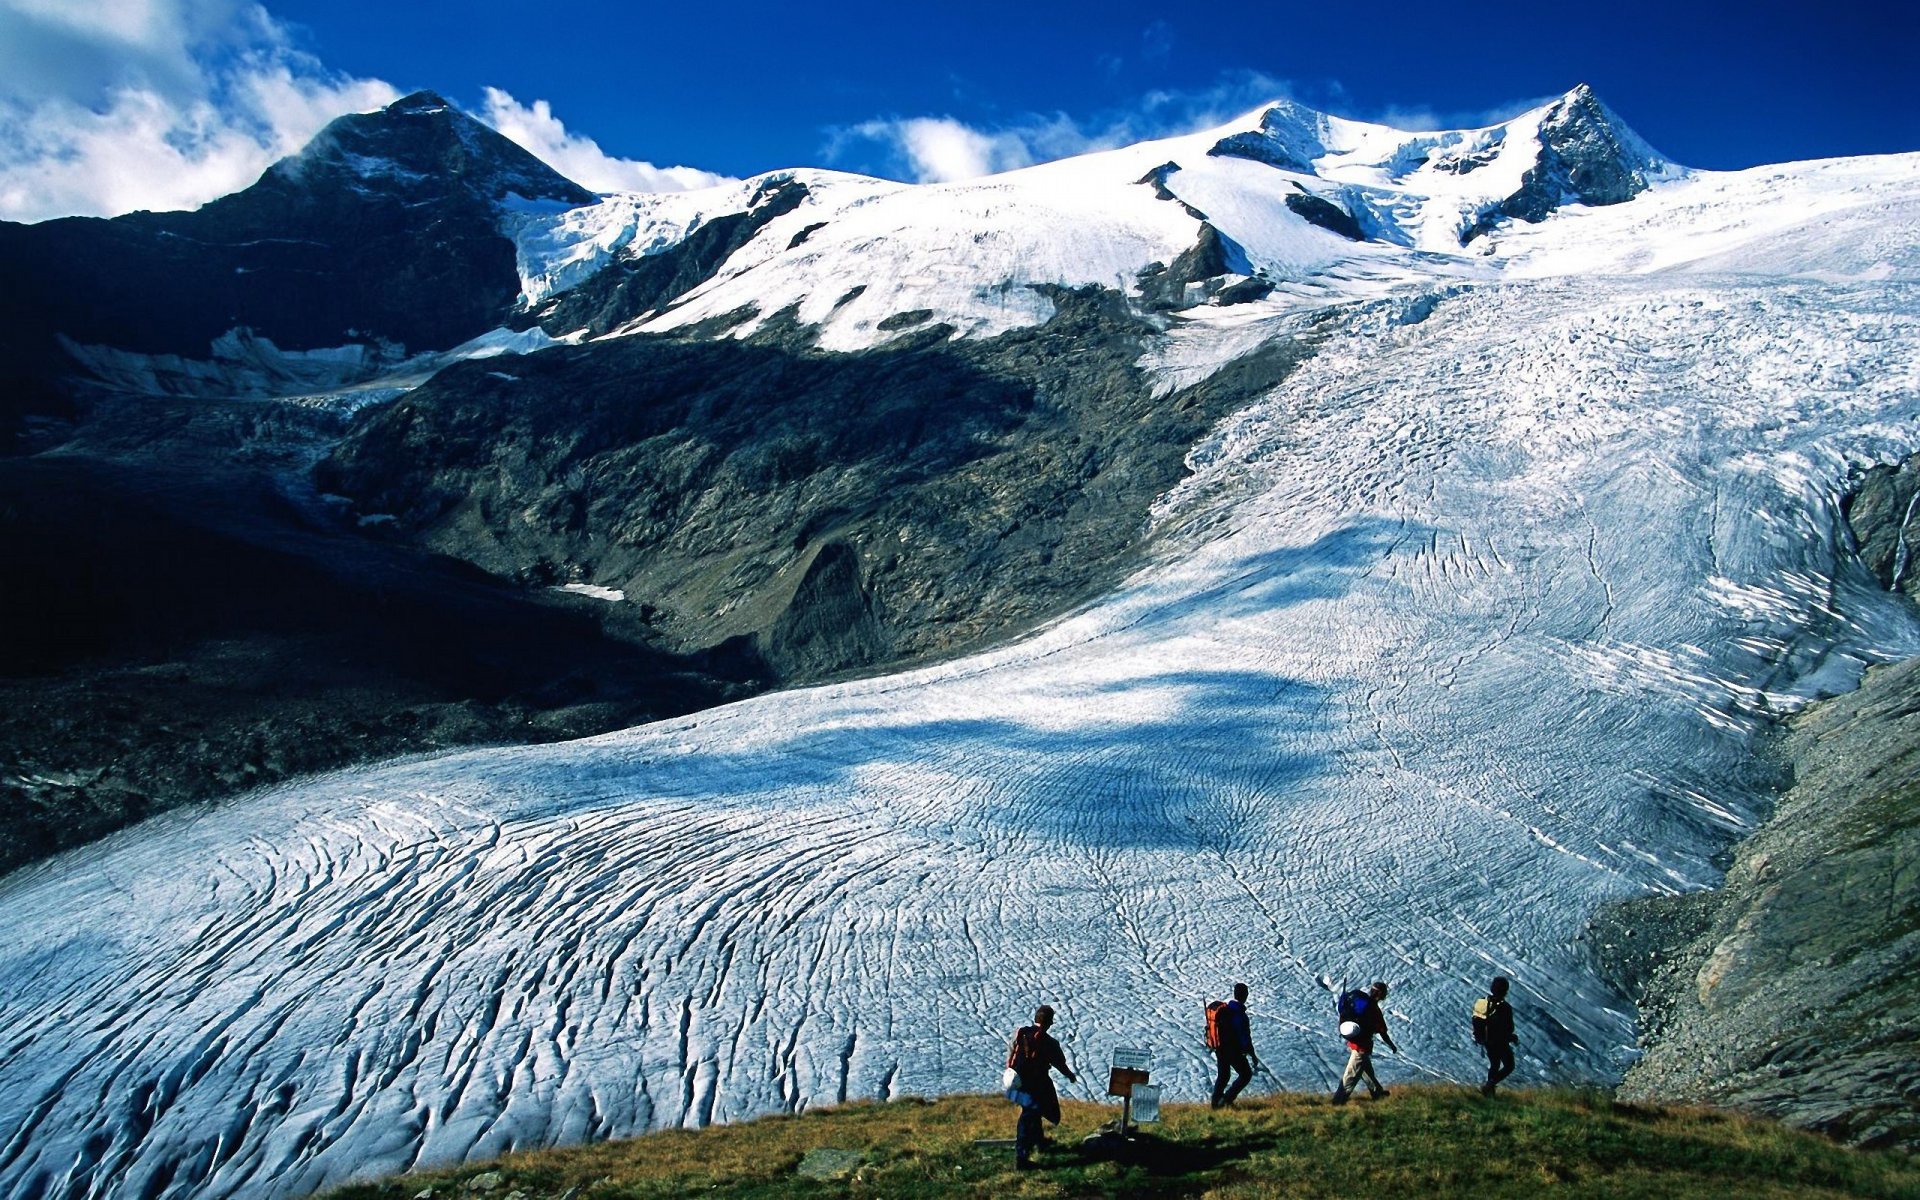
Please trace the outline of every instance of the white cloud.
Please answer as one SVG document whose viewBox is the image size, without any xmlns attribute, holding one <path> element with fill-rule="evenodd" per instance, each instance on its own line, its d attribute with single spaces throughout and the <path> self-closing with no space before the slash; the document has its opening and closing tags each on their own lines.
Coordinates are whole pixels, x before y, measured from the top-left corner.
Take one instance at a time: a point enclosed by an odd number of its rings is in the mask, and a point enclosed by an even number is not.
<svg viewBox="0 0 1920 1200">
<path fill-rule="evenodd" d="M 686 166 L 660 167 L 644 161 L 616 158 L 605 153 L 593 139 L 567 130 L 545 100 L 537 99 L 527 107 L 503 90 L 491 87 L 485 89 L 485 112 L 482 119 L 502 134 L 582 186 L 598 192 L 665 192 L 689 190 L 730 182 L 728 177 Z"/>
<path fill-rule="evenodd" d="M 1397 107 L 1375 112 L 1358 111 L 1338 81 L 1304 87 L 1255 71 L 1224 72 L 1211 87 L 1181 90 L 1165 89 L 1146 92 L 1131 107 L 1103 112 L 1083 121 L 1064 114 L 1029 114 L 992 128 L 975 127 L 950 116 L 875 119 L 830 131 L 823 153 L 827 161 L 848 169 L 925 183 L 965 179 L 1090 152 L 1214 128 L 1253 113 L 1272 101 L 1288 97 L 1319 111 L 1413 131 L 1483 127 L 1505 121 L 1548 100 L 1517 101 L 1486 112 L 1436 113 L 1430 109 Z"/>
<path fill-rule="evenodd" d="M 381 107 L 399 94 L 384 81 L 340 76 L 294 48 L 266 10 L 241 0 L 0 0 L 0 219 L 30 221 L 65 215 L 113 215 L 141 208 L 188 208 L 249 185 L 274 160 L 296 150 L 335 115 Z"/>
<path fill-rule="evenodd" d="M 1021 129 L 989 134 L 976 130 L 950 117 L 872 120 L 841 133 L 838 141 L 828 149 L 829 159 L 838 157 L 844 147 L 861 139 L 880 144 L 897 162 L 893 169 L 925 184 L 972 178 L 1024 166 L 1036 160 Z"/>
<path fill-rule="evenodd" d="M 1284 82 L 1249 71 L 1225 77 L 1216 86 L 1196 91 L 1159 91 L 1148 93 L 1132 109 L 1105 112 L 1083 123 L 1063 113 L 1027 115 L 994 129 L 976 128 L 949 116 L 875 119 L 831 132 L 824 152 L 829 162 L 923 183 L 965 179 L 1155 138 L 1183 134 L 1218 125 L 1290 90 Z"/>
</svg>

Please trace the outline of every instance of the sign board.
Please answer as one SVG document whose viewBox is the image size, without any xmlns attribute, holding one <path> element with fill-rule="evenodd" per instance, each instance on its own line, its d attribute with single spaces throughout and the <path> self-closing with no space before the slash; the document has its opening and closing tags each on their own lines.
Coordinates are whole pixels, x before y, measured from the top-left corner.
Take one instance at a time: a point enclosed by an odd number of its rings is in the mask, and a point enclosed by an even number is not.
<svg viewBox="0 0 1920 1200">
<path fill-rule="evenodd" d="M 1114 1067 L 1110 1071 L 1107 1095 L 1111 1097 L 1125 1097 L 1135 1094 L 1136 1088 L 1147 1083 L 1150 1075 L 1147 1071 L 1121 1067 Z"/>
<path fill-rule="evenodd" d="M 1144 1072 L 1151 1071 L 1153 1064 L 1153 1053 L 1151 1048 L 1117 1047 L 1113 1051 L 1111 1065 L 1115 1070 L 1135 1070 Z"/>
<path fill-rule="evenodd" d="M 1134 1085 L 1131 1096 L 1131 1119 L 1138 1123 L 1150 1123 L 1157 1122 L 1159 1116 L 1160 1086 L 1142 1082 Z"/>
</svg>

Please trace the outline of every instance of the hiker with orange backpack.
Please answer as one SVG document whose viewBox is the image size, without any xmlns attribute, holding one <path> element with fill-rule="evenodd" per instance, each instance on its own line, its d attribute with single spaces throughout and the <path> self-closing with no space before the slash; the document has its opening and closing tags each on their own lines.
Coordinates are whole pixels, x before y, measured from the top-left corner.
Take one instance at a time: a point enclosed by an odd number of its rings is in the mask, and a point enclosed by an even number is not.
<svg viewBox="0 0 1920 1200">
<path fill-rule="evenodd" d="M 1050 1071 L 1057 1069 L 1070 1081 L 1077 1082 L 1077 1077 L 1067 1064 L 1061 1047 L 1048 1031 L 1054 1020 L 1054 1010 L 1044 1003 L 1035 1010 L 1033 1023 L 1018 1030 L 1010 1046 L 1006 1064 L 1009 1074 L 1008 1099 L 1020 1106 L 1021 1112 L 1016 1125 L 1015 1152 L 1016 1168 L 1024 1170 L 1033 1168 L 1032 1153 L 1044 1139 L 1043 1120 L 1057 1125 L 1061 1119 L 1061 1111 Z"/>
<path fill-rule="evenodd" d="M 1217 1072 L 1210 1103 L 1216 1109 L 1232 1105 L 1239 1094 L 1250 1081 L 1259 1061 L 1251 1040 L 1249 1019 L 1244 1005 L 1250 991 L 1245 983 L 1235 983 L 1233 990 L 1234 999 L 1228 1002 L 1214 1001 L 1207 1006 L 1207 1047 L 1215 1052 Z M 1237 1076 L 1229 1087 L 1229 1077 Z"/>
<path fill-rule="evenodd" d="M 1365 991 L 1355 989 L 1342 993 L 1338 999 L 1339 1032 L 1349 1048 L 1350 1056 L 1339 1086 L 1332 1096 L 1334 1105 L 1345 1104 L 1354 1087 L 1364 1078 L 1372 1098 L 1379 1099 L 1388 1095 L 1388 1089 L 1381 1086 L 1373 1071 L 1372 1058 L 1373 1040 L 1377 1036 L 1398 1054 L 1398 1048 L 1387 1031 L 1382 1004 L 1388 992 L 1388 984 L 1376 981 Z"/>
</svg>

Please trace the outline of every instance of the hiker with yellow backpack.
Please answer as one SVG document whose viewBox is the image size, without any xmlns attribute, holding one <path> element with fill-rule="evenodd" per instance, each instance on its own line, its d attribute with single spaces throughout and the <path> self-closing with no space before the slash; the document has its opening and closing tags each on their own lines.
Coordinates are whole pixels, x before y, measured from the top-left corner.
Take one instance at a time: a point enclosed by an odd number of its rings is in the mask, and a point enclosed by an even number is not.
<svg viewBox="0 0 1920 1200">
<path fill-rule="evenodd" d="M 1514 1070 L 1514 1045 L 1513 1010 L 1506 999 L 1510 981 L 1505 976 L 1496 976 L 1491 981 L 1489 993 L 1476 1001 L 1472 1011 L 1472 1034 L 1475 1042 L 1484 1048 L 1489 1064 L 1486 1078 L 1481 1088 L 1482 1095 L 1493 1096 L 1497 1084 Z"/>
<path fill-rule="evenodd" d="M 1206 1045 L 1216 1054 L 1217 1072 L 1210 1103 L 1214 1109 L 1230 1106 L 1250 1081 L 1259 1060 L 1253 1048 L 1245 1005 L 1249 990 L 1245 983 L 1236 983 L 1233 988 L 1234 999 L 1230 1001 L 1213 1001 L 1206 1006 Z M 1228 1078 L 1237 1075 L 1230 1084 Z"/>
</svg>

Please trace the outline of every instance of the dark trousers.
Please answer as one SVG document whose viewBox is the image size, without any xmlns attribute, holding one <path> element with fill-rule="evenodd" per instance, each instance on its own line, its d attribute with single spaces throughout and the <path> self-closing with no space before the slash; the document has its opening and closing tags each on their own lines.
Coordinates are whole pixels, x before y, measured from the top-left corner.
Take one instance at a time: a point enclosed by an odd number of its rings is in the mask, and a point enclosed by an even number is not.
<svg viewBox="0 0 1920 1200">
<path fill-rule="evenodd" d="M 1215 1050 L 1217 1062 L 1217 1072 L 1211 1100 L 1212 1107 L 1218 1108 L 1231 1103 L 1250 1081 L 1253 1073 L 1246 1052 L 1220 1048 Z M 1229 1077 L 1236 1074 L 1236 1078 L 1229 1087 Z"/>
<path fill-rule="evenodd" d="M 1044 1136 L 1042 1110 L 1040 1105 L 1025 1092 L 1016 1090 L 1013 1095 L 1021 1098 L 1015 1100 L 1020 1106 L 1020 1113 L 1016 1125 L 1015 1152 L 1017 1161 L 1028 1161 L 1034 1149 L 1040 1145 Z"/>
<path fill-rule="evenodd" d="M 1482 1090 L 1491 1094 L 1496 1085 L 1514 1070 L 1515 1063 L 1512 1043 L 1504 1043 L 1497 1046 L 1490 1044 L 1485 1047 L 1489 1063 L 1486 1080 Z"/>
</svg>

